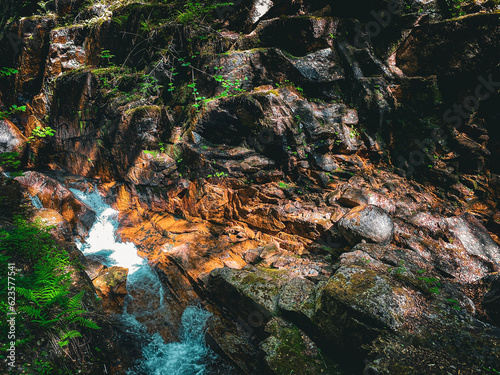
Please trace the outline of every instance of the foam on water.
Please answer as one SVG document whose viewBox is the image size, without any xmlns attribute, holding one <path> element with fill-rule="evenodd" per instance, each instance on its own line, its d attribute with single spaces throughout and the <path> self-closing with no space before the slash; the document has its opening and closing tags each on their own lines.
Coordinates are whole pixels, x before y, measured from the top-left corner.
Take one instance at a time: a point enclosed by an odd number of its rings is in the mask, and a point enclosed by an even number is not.
<svg viewBox="0 0 500 375">
<path fill-rule="evenodd" d="M 143 348 L 143 358 L 136 368 L 128 373 L 130 375 L 140 374 L 163 375 L 203 375 L 207 373 L 207 363 L 209 359 L 213 359 L 216 355 L 205 345 L 204 338 L 204 331 L 206 322 L 211 314 L 199 307 L 193 306 L 186 308 L 182 316 L 182 324 L 180 334 L 180 342 L 168 343 L 164 342 L 160 335 L 154 334 L 152 340 L 147 346 Z"/>
<path fill-rule="evenodd" d="M 128 294 L 121 318 L 127 332 L 146 344 L 143 348 L 143 356 L 135 368 L 129 371 L 128 375 L 202 375 L 207 374 L 207 363 L 214 360 L 217 356 L 205 345 L 204 336 L 205 325 L 211 314 L 199 307 L 188 307 L 184 312 L 181 319 L 180 342 L 166 343 L 158 333 L 151 335 L 146 327 L 151 327 L 147 323 L 162 316 L 164 291 L 161 282 L 158 277 L 145 260 L 138 256 L 136 246 L 132 243 L 123 243 L 116 236 L 118 212 L 105 203 L 96 188 L 90 192 L 84 192 L 74 189 L 70 189 L 77 198 L 91 208 L 96 214 L 96 219 L 84 243 L 76 244 L 86 256 L 96 257 L 107 266 L 118 266 L 128 268 L 127 288 Z"/>
<path fill-rule="evenodd" d="M 81 201 L 89 206 L 96 214 L 96 220 L 89 232 L 89 234 L 84 243 L 77 243 L 78 248 L 86 255 L 92 255 L 96 256 L 107 266 L 117 266 L 129 269 L 129 277 L 128 282 L 133 282 L 131 276 L 142 267 L 147 266 L 147 262 L 138 256 L 136 246 L 132 243 L 124 243 L 118 240 L 115 234 L 119 224 L 117 220 L 118 212 L 104 202 L 97 189 L 89 193 L 82 192 L 75 189 L 70 189 L 75 196 Z"/>
</svg>

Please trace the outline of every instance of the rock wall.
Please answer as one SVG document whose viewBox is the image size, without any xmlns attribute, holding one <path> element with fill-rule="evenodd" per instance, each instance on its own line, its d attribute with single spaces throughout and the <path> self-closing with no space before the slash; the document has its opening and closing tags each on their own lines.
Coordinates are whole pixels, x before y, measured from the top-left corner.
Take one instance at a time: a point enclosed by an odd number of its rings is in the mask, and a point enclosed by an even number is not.
<svg viewBox="0 0 500 375">
<path fill-rule="evenodd" d="M 496 2 L 449 3 L 444 1 L 417 2 L 379 1 L 346 3 L 282 1 L 226 5 L 217 9 L 201 8 L 190 13 L 176 3 L 150 2 L 143 4 L 55 2 L 57 13 L 10 21 L 0 39 L 0 51 L 9 51 L 12 39 L 20 41 L 13 53 L 2 54 L 0 65 L 19 69 L 19 73 L 0 78 L 0 99 L 4 109 L 26 104 L 26 112 L 14 111 L 1 128 L 1 150 L 20 150 L 24 167 L 37 170 L 17 179 L 29 192 L 38 194 L 45 208 L 58 209 L 70 223 L 74 234 L 83 235 L 88 225 L 84 207 L 77 207 L 66 189 L 83 183 L 72 174 L 94 180 L 121 214 L 121 239 L 134 242 L 155 267 L 168 291 L 169 326 L 178 329 L 183 308 L 199 301 L 215 315 L 206 334 L 212 347 L 245 374 L 336 373 L 391 374 L 451 373 L 470 374 L 499 368 L 498 274 L 500 266 L 498 197 L 500 182 L 498 160 L 499 14 Z M 37 127 L 55 129 L 55 136 L 38 136 Z"/>
</svg>

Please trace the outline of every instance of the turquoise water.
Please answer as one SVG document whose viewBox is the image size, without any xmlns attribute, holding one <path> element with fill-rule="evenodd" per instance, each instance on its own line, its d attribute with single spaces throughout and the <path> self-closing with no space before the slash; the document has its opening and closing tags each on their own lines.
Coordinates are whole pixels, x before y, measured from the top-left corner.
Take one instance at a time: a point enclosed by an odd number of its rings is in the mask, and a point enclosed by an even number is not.
<svg viewBox="0 0 500 375">
<path fill-rule="evenodd" d="M 118 226 L 118 212 L 104 202 L 96 187 L 92 192 L 82 192 L 74 189 L 70 189 L 77 198 L 91 208 L 96 214 L 96 219 L 84 243 L 76 243 L 80 250 L 88 257 L 94 257 L 107 267 L 116 266 L 128 268 L 127 289 L 129 295 L 120 318 L 126 332 L 144 345 L 142 349 L 142 357 L 133 368 L 128 371 L 128 375 L 204 375 L 210 372 L 207 368 L 207 364 L 215 360 L 216 356 L 205 344 L 204 336 L 206 324 L 211 314 L 202 308 L 197 306 L 188 307 L 183 313 L 179 335 L 180 342 L 166 343 L 158 333 L 150 333 L 154 327 L 162 325 L 162 314 L 166 313 L 163 301 L 164 292 L 163 287 L 157 275 L 145 260 L 137 255 L 137 248 L 133 243 L 121 242 L 116 233 Z M 133 304 L 138 304 L 139 307 L 134 308 Z"/>
</svg>

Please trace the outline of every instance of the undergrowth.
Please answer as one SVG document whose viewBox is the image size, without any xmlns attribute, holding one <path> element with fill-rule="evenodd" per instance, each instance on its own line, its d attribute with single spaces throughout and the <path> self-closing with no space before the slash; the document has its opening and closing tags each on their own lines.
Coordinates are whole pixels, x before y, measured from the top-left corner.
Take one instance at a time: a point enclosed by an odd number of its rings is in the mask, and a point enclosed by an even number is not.
<svg viewBox="0 0 500 375">
<path fill-rule="evenodd" d="M 0 228 L 0 268 L 6 275 L 8 271 L 17 268 L 15 277 L 0 277 L 0 294 L 7 297 L 7 291 L 15 285 L 16 336 L 16 351 L 37 350 L 41 340 L 46 342 L 45 348 L 61 357 L 78 358 L 82 342 L 78 342 L 77 338 L 82 337 L 88 329 L 100 329 L 98 325 L 89 318 L 89 313 L 83 305 L 84 290 L 75 292 L 72 288 L 72 268 L 79 265 L 70 259 L 68 253 L 57 245 L 51 236 L 49 230 L 38 223 L 31 223 L 21 218 L 15 218 L 13 228 Z M 40 373 L 45 373 L 49 367 L 51 373 L 64 373 L 56 364 L 51 362 L 55 358 L 38 358 L 38 369 L 31 367 Z M 4 318 L 10 310 L 6 298 L 1 298 L 0 303 L 0 313 Z M 9 328 L 6 320 L 2 318 L 0 334 L 6 338 Z M 0 357 L 7 357 L 8 343 L 2 344 L 0 351 Z"/>
</svg>

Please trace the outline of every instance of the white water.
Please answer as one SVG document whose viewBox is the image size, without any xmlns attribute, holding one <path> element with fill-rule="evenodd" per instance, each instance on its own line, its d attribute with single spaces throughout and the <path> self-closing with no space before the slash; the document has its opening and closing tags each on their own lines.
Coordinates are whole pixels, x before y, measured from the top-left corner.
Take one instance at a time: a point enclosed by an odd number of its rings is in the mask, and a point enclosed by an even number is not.
<svg viewBox="0 0 500 375">
<path fill-rule="evenodd" d="M 89 233 L 85 243 L 76 243 L 85 256 L 97 258 L 100 262 L 109 267 L 116 266 L 128 268 L 127 290 L 129 294 L 121 318 L 122 323 L 127 327 L 127 331 L 147 344 L 143 347 L 143 356 L 135 368 L 128 371 L 129 375 L 147 374 L 152 375 L 202 375 L 207 374 L 206 362 L 214 360 L 215 355 L 204 343 L 204 328 L 210 313 L 199 307 L 189 307 L 183 312 L 181 329 L 179 333 L 180 342 L 165 343 L 157 330 L 164 322 L 160 321 L 165 312 L 163 301 L 164 290 L 158 277 L 145 260 L 138 256 L 136 246 L 132 243 L 123 243 L 116 236 L 118 212 L 104 202 L 97 189 L 90 192 L 82 192 L 75 189 L 70 189 L 75 196 L 82 202 L 88 205 L 96 214 L 97 218 Z M 147 333 L 156 330 L 152 335 Z"/>
<path fill-rule="evenodd" d="M 215 355 L 210 349 L 206 347 L 204 340 L 204 330 L 206 322 L 211 314 L 199 307 L 188 307 L 184 312 L 182 316 L 182 324 L 180 334 L 181 341 L 166 344 L 158 333 L 153 335 L 153 339 L 147 346 L 143 348 L 143 358 L 139 365 L 128 374 L 169 375 L 203 375 L 207 373 L 207 362 L 214 359 Z"/>
</svg>

